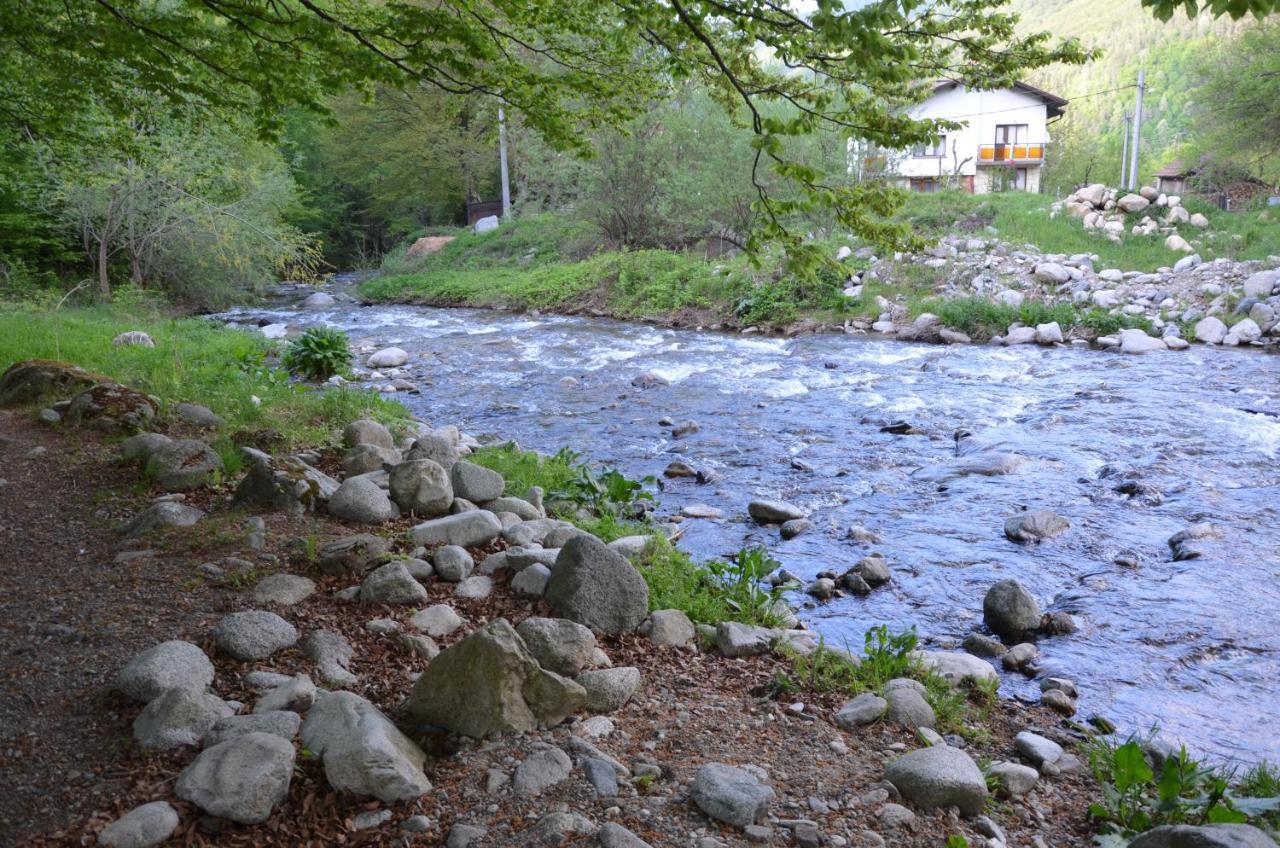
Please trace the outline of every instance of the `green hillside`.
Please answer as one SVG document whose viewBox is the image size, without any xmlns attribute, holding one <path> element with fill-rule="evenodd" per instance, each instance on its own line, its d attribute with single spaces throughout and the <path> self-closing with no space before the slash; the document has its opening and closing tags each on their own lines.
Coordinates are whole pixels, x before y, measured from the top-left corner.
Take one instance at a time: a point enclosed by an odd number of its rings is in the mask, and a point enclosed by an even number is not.
<svg viewBox="0 0 1280 848">
<path fill-rule="evenodd" d="M 1024 30 L 1044 30 L 1060 36 L 1079 38 L 1087 46 L 1105 50 L 1101 57 L 1085 67 L 1056 66 L 1032 75 L 1027 80 L 1067 99 L 1135 84 L 1139 66 L 1146 67 L 1148 90 L 1144 111 L 1143 141 L 1140 177 L 1145 181 L 1189 140 L 1192 127 L 1198 58 L 1214 39 L 1230 39 L 1257 23 L 1250 18 L 1239 22 L 1202 15 L 1190 20 L 1181 12 L 1166 24 L 1158 21 L 1136 0 L 1012 0 L 1011 7 L 1021 15 Z M 1061 142 L 1046 182 L 1045 191 L 1069 191 L 1073 183 L 1084 178 L 1085 163 L 1095 163 L 1089 179 L 1113 183 L 1119 180 L 1120 136 L 1125 113 L 1133 109 L 1135 89 L 1125 89 L 1072 101 L 1065 116 L 1051 131 L 1055 142 Z"/>
</svg>

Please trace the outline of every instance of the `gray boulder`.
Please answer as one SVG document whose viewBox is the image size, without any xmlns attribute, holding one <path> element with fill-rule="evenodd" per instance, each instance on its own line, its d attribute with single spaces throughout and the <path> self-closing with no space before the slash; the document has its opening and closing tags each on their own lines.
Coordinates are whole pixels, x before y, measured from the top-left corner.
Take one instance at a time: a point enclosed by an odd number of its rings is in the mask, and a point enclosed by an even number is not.
<svg viewBox="0 0 1280 848">
<path fill-rule="evenodd" d="M 343 473 L 345 477 L 352 477 L 382 470 L 385 464 L 395 465 L 401 461 L 401 453 L 393 448 L 387 448 L 369 444 L 359 444 L 349 449 L 345 454 L 342 461 Z"/>
<path fill-rule="evenodd" d="M 1269 297 L 1280 283 L 1280 269 L 1275 270 L 1257 272 L 1245 279 L 1242 285 L 1244 297 L 1263 299 Z"/>
<path fill-rule="evenodd" d="M 749 771 L 735 766 L 719 763 L 707 763 L 699 768 L 693 780 L 689 798 L 709 817 L 742 829 L 764 819 L 774 798 L 774 791 Z"/>
<path fill-rule="evenodd" d="M 637 628 L 647 617 L 649 597 L 648 586 L 636 568 L 624 557 L 593 536 L 579 535 L 569 540 L 561 550 L 546 587 L 545 598 L 556 615 L 585 625 L 594 630 L 611 634 L 628 632 Z"/>
<path fill-rule="evenodd" d="M 783 523 L 791 520 L 807 518 L 807 512 L 789 503 L 778 500 L 761 500 L 752 500 L 747 507 L 750 517 L 760 523 Z"/>
<path fill-rule="evenodd" d="M 1019 639 L 1025 634 L 1033 632 L 1039 627 L 1042 614 L 1037 602 L 1028 590 L 1014 579 L 1006 579 L 997 583 L 990 588 L 984 598 L 983 605 L 984 620 L 991 630 L 1004 638 Z"/>
<path fill-rule="evenodd" d="M 304 641 L 304 655 L 316 665 L 317 672 L 322 680 L 332 685 L 340 687 L 350 686 L 357 682 L 357 677 L 348 669 L 354 652 L 350 642 L 341 633 L 327 630 L 311 631 Z"/>
<path fill-rule="evenodd" d="M 284 573 L 275 573 L 262 578 L 254 587 L 249 596 L 257 604 L 273 604 L 283 606 L 296 605 L 314 593 L 316 587 L 314 581 L 299 575 Z"/>
<path fill-rule="evenodd" d="M 167 436 L 159 433 L 146 432 L 129 437 L 122 442 L 120 448 L 120 458 L 123 463 L 140 462 L 145 463 L 153 453 L 171 443 L 171 439 Z"/>
<path fill-rule="evenodd" d="M 716 646 L 722 655 L 733 658 L 760 655 L 770 651 L 778 635 L 775 631 L 768 628 L 731 621 L 718 623 L 715 630 Z"/>
<path fill-rule="evenodd" d="M 145 750 L 163 750 L 185 746 L 198 746 L 208 731 L 218 720 L 234 714 L 231 706 L 216 696 L 203 690 L 170 689 L 149 702 L 133 723 L 133 738 Z"/>
<path fill-rule="evenodd" d="M 181 439 L 172 441 L 154 451 L 146 462 L 146 473 L 159 486 L 166 491 L 173 492 L 188 491 L 205 485 L 213 475 L 224 471 L 224 465 L 221 456 L 204 442 L 191 439 Z"/>
<path fill-rule="evenodd" d="M 1194 336 L 1197 341 L 1208 344 L 1221 344 L 1229 332 L 1227 325 L 1215 316 L 1208 316 L 1199 320 L 1194 327 Z"/>
<path fill-rule="evenodd" d="M 266 733 L 291 741 L 297 735 L 302 719 L 298 712 L 281 710 L 225 717 L 216 721 L 205 735 L 203 742 L 206 748 L 253 733 Z"/>
<path fill-rule="evenodd" d="M 676 609 L 654 611 L 642 630 L 655 645 L 682 647 L 696 639 L 696 631 L 691 620 L 684 611 Z"/>
<path fill-rule="evenodd" d="M 1129 848 L 1275 848 L 1276 843 L 1260 829 L 1244 824 L 1212 824 L 1203 826 L 1179 825 L 1167 825 L 1154 828 L 1138 836 L 1129 844 Z"/>
<path fill-rule="evenodd" d="M 409 622 L 411 626 L 433 637 L 440 638 L 450 635 L 465 623 L 452 607 L 446 604 L 437 604 L 419 611 L 412 616 Z"/>
<path fill-rule="evenodd" d="M 652 848 L 650 844 L 641 839 L 628 829 L 614 822 L 606 822 L 597 833 L 597 838 L 600 848 Z"/>
<path fill-rule="evenodd" d="M 455 545 L 445 545 L 435 551 L 432 560 L 436 574 L 444 581 L 453 582 L 459 582 L 469 577 L 474 567 L 474 560 L 465 548 Z"/>
<path fill-rule="evenodd" d="M 216 429 L 225 426 L 225 421 L 206 406 L 186 402 L 176 404 L 173 408 L 173 412 L 180 418 L 189 423 L 204 428 Z"/>
<path fill-rule="evenodd" d="M 151 504 L 122 529 L 123 536 L 128 539 L 139 538 L 161 528 L 193 526 L 206 515 L 202 510 L 178 501 L 161 500 Z"/>
<path fill-rule="evenodd" d="M 328 510 L 331 515 L 344 520 L 369 524 L 378 524 L 398 518 L 400 513 L 385 491 L 372 479 L 367 475 L 346 478 L 328 500 Z"/>
<path fill-rule="evenodd" d="M 596 646 L 596 640 L 590 629 L 570 620 L 532 617 L 524 620 L 515 628 L 531 654 L 543 668 L 567 677 L 575 677 L 588 663 Z"/>
<path fill-rule="evenodd" d="M 259 509 L 278 510 L 297 515 L 313 512 L 326 503 L 339 487 L 339 482 L 294 456 L 276 460 L 267 455 L 245 450 L 251 459 L 249 470 L 236 489 L 234 500 L 235 506 Z"/>
<path fill-rule="evenodd" d="M 337 539 L 322 546 L 318 553 L 317 564 L 321 572 L 328 575 L 364 574 L 381 557 L 390 551 L 391 543 L 389 539 L 371 534 L 358 534 Z"/>
<path fill-rule="evenodd" d="M 371 368 L 395 368 L 406 364 L 409 359 L 409 354 L 401 348 L 395 347 L 388 347 L 379 350 L 369 356 L 366 361 L 366 365 Z"/>
<path fill-rule="evenodd" d="M 1012 542 L 1038 542 L 1065 532 L 1070 526 L 1069 522 L 1064 518 L 1049 510 L 1037 510 L 1039 511 L 1021 513 L 1006 520 L 1004 527 L 1004 533 Z"/>
<path fill-rule="evenodd" d="M 1015 762 L 1000 762 L 989 767 L 988 774 L 994 777 L 998 783 L 998 793 L 1004 797 L 1020 797 L 1030 791 L 1035 786 L 1039 779 L 1039 772 L 1035 769 Z"/>
<path fill-rule="evenodd" d="M 987 789 L 984 776 L 972 759 L 959 749 L 944 745 L 930 747 L 911 752 L 889 763 L 885 771 L 885 778 L 897 789 L 904 799 L 922 808 L 958 806 L 963 816 L 980 815 L 987 798 Z"/>
<path fill-rule="evenodd" d="M 429 459 L 449 471 L 458 460 L 459 454 L 458 446 L 453 440 L 438 433 L 431 433 L 422 436 L 415 441 L 404 458 L 408 460 L 419 459 Z"/>
<path fill-rule="evenodd" d="M 392 499 L 406 512 L 423 517 L 434 517 L 448 512 L 454 498 L 449 472 L 430 459 L 415 459 L 401 462 L 390 469 L 389 486 Z"/>
<path fill-rule="evenodd" d="M 586 692 L 581 685 L 541 668 L 516 631 L 505 619 L 498 619 L 442 652 L 427 668 L 416 682 L 406 704 L 406 714 L 416 723 L 479 738 L 510 731 L 521 732 L 557 725 L 586 702 Z"/>
<path fill-rule="evenodd" d="M 278 651 L 296 644 L 300 635 L 291 624 L 272 612 L 256 610 L 228 614 L 221 619 L 215 627 L 213 633 L 214 642 L 221 651 L 236 659 L 245 661 L 265 659 Z"/>
<path fill-rule="evenodd" d="M 308 715 L 301 729 L 303 745 L 321 756 L 328 781 L 334 789 L 391 802 L 417 799 L 432 788 L 423 771 L 424 752 L 371 703 L 351 692 L 322 693 Z"/>
<path fill-rule="evenodd" d="M 343 444 L 347 447 L 354 447 L 361 444 L 368 444 L 388 449 L 395 449 L 394 438 L 388 429 L 380 423 L 369 419 L 359 419 L 348 424 L 343 433 Z"/>
<path fill-rule="evenodd" d="M 287 797 L 295 762 L 295 749 L 291 743 L 275 735 L 264 733 L 250 733 L 206 749 L 180 774 L 175 786 L 175 794 L 212 815 L 245 824 L 256 824 L 266 820 L 274 807 Z"/>
<path fill-rule="evenodd" d="M 572 771 L 572 762 L 567 754 L 559 748 L 553 747 L 529 755 L 516 769 L 512 781 L 513 793 L 519 797 L 535 796 L 568 778 Z"/>
<path fill-rule="evenodd" d="M 481 547 L 496 539 L 503 531 L 502 523 L 495 514 L 487 510 L 473 510 L 426 521 L 417 525 L 410 532 L 414 544 L 430 547 L 442 545 L 455 545 L 468 548 Z"/>
<path fill-rule="evenodd" d="M 97 844 L 106 848 L 151 848 L 166 841 L 180 825 L 179 815 L 168 802 L 156 801 L 136 807 L 101 830 L 97 838 Z"/>
<path fill-rule="evenodd" d="M 310 709 L 316 697 L 317 687 L 307 674 L 297 674 L 285 682 L 266 691 L 252 709 L 255 714 L 263 714 L 284 711 L 303 713 Z"/>
<path fill-rule="evenodd" d="M 535 563 L 519 572 L 512 580 L 510 586 L 512 590 L 526 595 L 541 596 L 545 594 L 547 584 L 551 575 L 550 569 L 546 566 L 539 563 Z"/>
<path fill-rule="evenodd" d="M 850 730 L 874 723 L 883 717 L 888 709 L 888 701 L 872 693 L 862 693 L 843 705 L 834 717 L 834 721 L 839 728 Z"/>
<path fill-rule="evenodd" d="M 393 561 L 376 569 L 367 576 L 361 584 L 358 597 L 363 603 L 384 604 L 415 604 L 426 600 L 428 596 L 427 590 L 415 579 L 403 561 Z"/>
<path fill-rule="evenodd" d="M 636 667 L 614 667 L 582 672 L 575 680 L 586 690 L 586 708 L 593 713 L 610 713 L 619 710 L 626 704 L 639 688 L 641 683 L 641 674 Z"/>
<path fill-rule="evenodd" d="M 885 696 L 887 706 L 886 717 L 888 721 L 913 730 L 924 728 L 935 728 L 936 718 L 933 710 L 922 694 L 912 688 L 900 687 L 887 690 Z"/>
<path fill-rule="evenodd" d="M 1022 731 L 1015 736 L 1015 748 L 1024 759 L 1034 767 L 1043 771 L 1045 766 L 1050 766 L 1058 762 L 1064 756 L 1064 750 L 1059 744 L 1045 737 L 1031 731 Z"/>
<path fill-rule="evenodd" d="M 1053 262 L 1041 262 L 1034 267 L 1033 275 L 1038 282 L 1054 285 L 1058 285 L 1067 282 L 1071 279 L 1069 272 L 1060 264 Z"/>
<path fill-rule="evenodd" d="M 474 575 L 461 581 L 455 586 L 454 593 L 455 597 L 466 599 L 485 599 L 492 593 L 494 586 L 493 578 L 486 575 Z"/>
<path fill-rule="evenodd" d="M 494 500 L 502 496 L 505 488 L 505 481 L 499 472 L 465 461 L 457 461 L 450 471 L 450 477 L 455 495 L 473 502 L 478 503 Z"/>
<path fill-rule="evenodd" d="M 172 689 L 202 691 L 212 684 L 214 677 L 214 667 L 204 651 L 195 645 L 184 641 L 174 640 L 161 643 L 138 654 L 117 674 L 115 688 L 126 696 L 136 701 L 147 702 Z"/>
</svg>

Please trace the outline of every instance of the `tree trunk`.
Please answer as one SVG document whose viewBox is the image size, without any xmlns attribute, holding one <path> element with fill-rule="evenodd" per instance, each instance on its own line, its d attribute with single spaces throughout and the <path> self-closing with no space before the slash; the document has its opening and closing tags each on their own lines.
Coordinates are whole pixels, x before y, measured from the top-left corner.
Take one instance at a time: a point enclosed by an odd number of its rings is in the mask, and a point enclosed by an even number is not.
<svg viewBox="0 0 1280 848">
<path fill-rule="evenodd" d="M 100 293 L 104 300 L 110 300 L 111 292 L 108 270 L 108 242 L 105 236 L 98 239 L 98 256 L 97 261 L 98 269 L 99 287 Z"/>
</svg>

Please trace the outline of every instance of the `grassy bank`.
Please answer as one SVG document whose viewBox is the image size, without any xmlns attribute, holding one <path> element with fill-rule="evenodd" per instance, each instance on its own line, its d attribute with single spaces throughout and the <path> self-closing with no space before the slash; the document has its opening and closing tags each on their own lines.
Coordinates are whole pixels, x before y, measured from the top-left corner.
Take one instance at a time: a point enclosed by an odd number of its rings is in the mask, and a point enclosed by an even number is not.
<svg viewBox="0 0 1280 848">
<path fill-rule="evenodd" d="M 942 303 L 936 295 L 950 271 L 910 262 L 878 267 L 883 279 L 865 284 L 859 298 L 844 297 L 842 274 L 830 271 L 807 283 L 794 279 L 777 256 L 764 256 L 756 266 L 742 256 L 710 259 L 700 254 L 661 250 L 611 251 L 592 241 L 590 228 L 573 218 L 541 215 L 515 221 L 482 237 L 463 230 L 439 252 L 411 261 L 396 253 L 387 259 L 380 275 L 363 285 L 360 294 L 373 301 L 595 314 L 688 326 L 782 326 L 801 319 L 837 323 L 849 318 L 875 318 L 881 312 L 881 297 L 904 304 L 912 316 L 928 311 L 941 315 L 946 323 L 981 339 L 1003 331 L 1011 322 L 1038 323 L 1056 320 L 1066 329 L 1076 325 L 1099 335 L 1142 324 L 1098 310 L 1028 304 L 1018 310 L 976 300 Z M 946 192 L 930 195 L 912 194 L 898 216 L 930 240 L 953 234 L 990 238 L 990 227 L 1009 244 L 1032 246 L 1046 253 L 1094 253 L 1100 268 L 1147 271 L 1171 264 L 1180 256 L 1164 248 L 1163 237 L 1127 236 L 1117 245 L 1066 216 L 1049 217 L 1050 197 L 1020 193 L 980 196 Z M 1190 198 L 1188 208 L 1208 214 L 1213 224 L 1206 232 L 1184 225 L 1186 238 L 1198 240 L 1202 258 L 1261 259 L 1280 252 L 1280 223 L 1265 220 L 1265 213 L 1222 213 Z M 833 254 L 840 245 L 859 246 L 855 239 L 827 236 L 823 240 Z M 850 259 L 845 267 L 858 268 L 860 260 Z"/>
<path fill-rule="evenodd" d="M 388 423 L 407 418 L 408 412 L 399 404 L 364 390 L 332 389 L 321 391 L 291 382 L 287 374 L 273 365 L 279 352 L 274 344 L 253 333 L 227 329 L 206 320 L 170 317 L 162 311 L 139 306 L 96 307 L 52 310 L 17 304 L 0 304 L 0 372 L 24 358 L 68 361 L 159 398 L 161 417 L 177 402 L 205 404 L 226 421 L 213 442 L 227 460 L 239 466 L 235 441 L 264 443 L 284 448 L 331 445 L 345 423 L 360 417 L 373 417 Z M 155 342 L 155 348 L 111 345 L 117 334 L 132 330 L 145 331 Z"/>
</svg>

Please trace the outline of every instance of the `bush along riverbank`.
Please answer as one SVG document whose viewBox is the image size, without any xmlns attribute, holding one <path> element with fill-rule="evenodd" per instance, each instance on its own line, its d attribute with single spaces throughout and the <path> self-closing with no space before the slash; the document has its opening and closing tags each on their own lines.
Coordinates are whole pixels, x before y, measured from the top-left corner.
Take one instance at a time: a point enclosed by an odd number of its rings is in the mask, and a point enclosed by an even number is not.
<svg viewBox="0 0 1280 848">
<path fill-rule="evenodd" d="M 450 425 L 325 418 L 315 444 L 241 448 L 242 469 L 232 474 L 212 447 L 228 423 L 156 415 L 174 400 L 117 382 L 105 357 L 99 374 L 48 360 L 16 362 L 0 378 L 0 440 L 8 617 L 35 627 L 4 630 L 7 684 L 20 693 L 1 702 L 14 739 L 6 766 L 18 790 L 0 802 L 5 828 L 29 845 L 255 844 L 641 845 L 1088 845 L 1100 831 L 1137 845 L 1270 845 L 1261 827 L 1275 826 L 1273 801 L 1244 799 L 1274 789 L 1275 774 L 1258 769 L 1236 784 L 1152 742 L 1115 745 L 1070 719 L 1076 683 L 1047 678 L 1043 707 L 995 698 L 996 668 L 976 653 L 921 650 L 914 633 L 874 627 L 860 648 L 828 645 L 798 624 L 782 597 L 789 578 L 758 548 L 717 562 L 695 563 L 679 549 L 679 525 L 658 515 L 644 483 L 589 464 L 568 450 L 546 457 L 508 445 L 482 446 Z M 967 647 L 1029 667 L 1027 634 L 1063 626 L 1011 582 L 993 587 L 983 607 L 991 631 Z M 875 590 L 893 579 L 885 557 L 870 556 L 807 587 L 811 595 Z M 786 502 L 756 501 L 746 507 L 755 521 L 784 528 L 806 519 Z M 1005 529 L 1013 537 L 1053 532 L 1052 516 L 1033 516 Z M 142 325 L 157 355 L 167 355 L 156 327 Z M 38 637 L 42 662 L 23 661 Z M 301 396 L 344 392 L 295 386 Z"/>
<path fill-rule="evenodd" d="M 1089 218 L 1090 229 L 1074 213 L 1083 201 L 1068 203 L 1071 215 L 1029 205 L 1028 198 L 992 198 L 992 209 L 959 198 L 944 208 L 918 201 L 919 233 L 934 242 L 920 254 L 879 255 L 871 248 L 830 235 L 823 240 L 835 262 L 812 281 L 795 280 L 778 257 L 762 257 L 758 268 L 741 256 L 714 259 L 668 251 L 594 252 L 582 246 L 580 229 L 559 230 L 544 216 L 514 222 L 494 232 L 433 241 L 430 252 L 388 258 L 380 275 L 359 287 L 366 301 L 547 311 L 646 321 L 673 326 L 791 334 L 822 331 L 884 335 L 917 342 L 1081 345 L 1132 353 L 1185 349 L 1189 344 L 1271 347 L 1280 342 L 1280 254 L 1237 259 L 1224 250 L 1212 261 L 1158 244 L 1167 231 L 1189 247 L 1193 244 L 1177 234 L 1179 225 L 1196 244 L 1207 238 L 1178 205 L 1179 224 L 1159 226 L 1147 215 L 1141 233 L 1120 237 Z M 1142 204 L 1096 185 L 1097 203 L 1087 213 L 1108 225 L 1107 216 L 1125 216 L 1116 203 Z M 1250 228 L 1247 233 L 1212 232 L 1232 244 L 1235 237 L 1271 245 Z M 1068 244 L 1078 251 L 1066 254 L 1036 245 Z M 1261 231 L 1280 230 L 1280 224 L 1262 222 Z M 1035 244 L 1010 240 L 1035 237 Z"/>
</svg>

